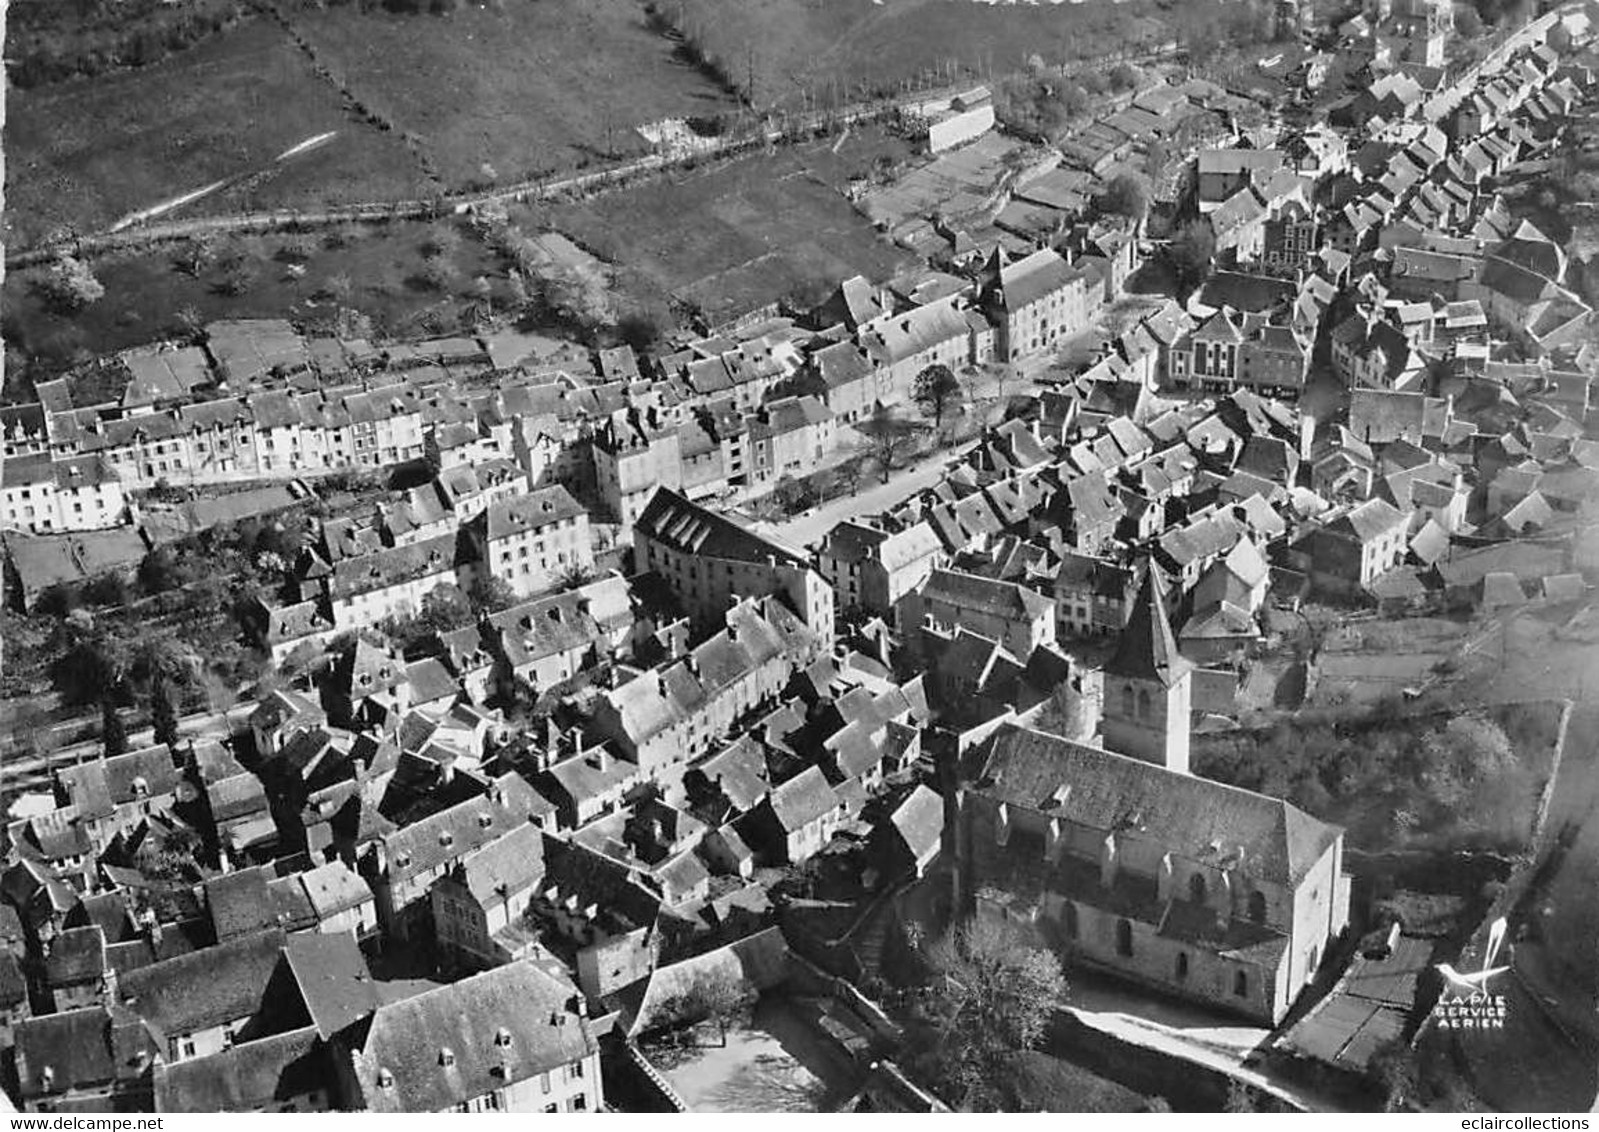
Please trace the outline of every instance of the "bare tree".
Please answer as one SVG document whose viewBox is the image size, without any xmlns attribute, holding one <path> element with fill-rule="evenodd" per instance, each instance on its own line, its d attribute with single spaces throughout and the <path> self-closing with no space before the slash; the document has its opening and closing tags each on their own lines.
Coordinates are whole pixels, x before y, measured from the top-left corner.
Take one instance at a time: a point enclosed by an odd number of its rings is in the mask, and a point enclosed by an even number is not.
<svg viewBox="0 0 1599 1132">
<path fill-rule="evenodd" d="M 913 388 L 913 397 L 926 414 L 933 418 L 935 429 L 941 429 L 946 415 L 952 409 L 958 406 L 963 394 L 963 387 L 950 367 L 940 364 L 926 366 L 916 377 Z"/>
<path fill-rule="evenodd" d="M 910 449 L 920 428 L 915 422 L 899 419 L 885 406 L 879 405 L 870 418 L 856 425 L 857 429 L 869 442 L 872 457 L 883 483 L 888 483 L 892 473 L 900 464 L 906 452 Z"/>
</svg>

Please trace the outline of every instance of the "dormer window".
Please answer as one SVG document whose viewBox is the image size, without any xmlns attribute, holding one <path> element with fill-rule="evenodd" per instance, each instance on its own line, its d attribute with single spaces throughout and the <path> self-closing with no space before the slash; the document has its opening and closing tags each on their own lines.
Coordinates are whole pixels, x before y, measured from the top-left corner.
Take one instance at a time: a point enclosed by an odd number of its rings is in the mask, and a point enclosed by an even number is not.
<svg viewBox="0 0 1599 1132">
<path fill-rule="evenodd" d="M 456 1061 L 454 1051 L 448 1047 L 444 1047 L 440 1049 L 438 1061 L 440 1066 L 448 1068 L 454 1066 Z"/>
<path fill-rule="evenodd" d="M 505 1049 L 510 1048 L 513 1043 L 512 1035 L 508 1029 L 504 1027 L 500 1027 L 496 1032 L 494 1039 L 494 1045 L 498 1048 Z"/>
<path fill-rule="evenodd" d="M 438 839 L 440 846 L 448 847 L 453 844 L 453 834 L 448 831 L 442 831 L 439 835 Z"/>
<path fill-rule="evenodd" d="M 390 1070 L 386 1067 L 382 1067 L 378 1070 L 376 1081 L 379 1088 L 386 1089 L 391 1089 L 394 1085 L 394 1076 Z"/>
</svg>

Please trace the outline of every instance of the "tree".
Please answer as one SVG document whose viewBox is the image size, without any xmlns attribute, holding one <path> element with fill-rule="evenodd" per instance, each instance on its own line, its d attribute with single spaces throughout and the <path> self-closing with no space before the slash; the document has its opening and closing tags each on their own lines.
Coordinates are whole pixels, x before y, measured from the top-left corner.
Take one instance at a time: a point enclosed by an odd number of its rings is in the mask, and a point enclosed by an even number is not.
<svg viewBox="0 0 1599 1132">
<path fill-rule="evenodd" d="M 919 428 L 915 423 L 899 419 L 885 406 L 879 405 L 870 417 L 856 425 L 857 430 L 869 441 L 873 460 L 877 465 L 882 482 L 886 484 L 913 442 Z"/>
<path fill-rule="evenodd" d="M 1254 1095 L 1247 1085 L 1235 1078 L 1229 1078 L 1227 1091 L 1223 1111 L 1230 1114 L 1245 1114 L 1257 1112 L 1257 1107 Z"/>
<path fill-rule="evenodd" d="M 59 313 L 74 314 L 104 297 L 105 289 L 87 264 L 72 256 L 62 256 L 39 281 L 39 287 L 47 303 Z"/>
<path fill-rule="evenodd" d="M 1075 739 L 1087 739 L 1083 733 L 1088 727 L 1090 720 L 1089 703 L 1069 679 L 1058 685 L 1033 723 L 1040 730 L 1051 732 Z"/>
<path fill-rule="evenodd" d="M 1140 74 L 1137 68 L 1125 62 L 1121 62 L 1115 65 L 1109 73 L 1109 80 L 1112 91 L 1129 91 L 1136 87 L 1140 79 Z"/>
<path fill-rule="evenodd" d="M 111 758 L 126 752 L 128 744 L 127 732 L 117 707 L 112 697 L 108 695 L 101 701 L 102 721 L 101 733 L 104 757 Z"/>
<path fill-rule="evenodd" d="M 940 1019 L 941 1043 L 933 1055 L 940 1080 L 951 1086 L 954 1099 L 962 1106 L 990 1110 L 1002 1102 L 1009 1065 L 1015 1054 L 1036 1047 L 1067 987 L 1059 962 L 1051 952 L 1033 946 L 1008 922 L 974 918 L 961 924 L 927 950 L 927 961 L 938 972 L 930 1004 Z"/>
<path fill-rule="evenodd" d="M 472 623 L 474 616 L 473 606 L 467 594 L 456 585 L 441 585 L 428 592 L 423 598 L 417 620 L 421 627 L 434 633 L 446 633 Z"/>
<path fill-rule="evenodd" d="M 216 250 L 214 241 L 208 236 L 196 236 L 182 242 L 173 257 L 173 264 L 179 270 L 197 279 L 214 259 Z"/>
<path fill-rule="evenodd" d="M 480 614 L 499 612 L 517 603 L 520 598 L 504 579 L 484 572 L 479 572 L 472 582 L 467 595 L 476 611 Z"/>
<path fill-rule="evenodd" d="M 558 589 L 564 592 L 574 591 L 590 583 L 593 579 L 593 573 L 591 569 L 580 563 L 574 563 L 561 571 L 558 577 Z"/>
<path fill-rule="evenodd" d="M 173 747 L 179 742 L 179 720 L 176 702 L 164 675 L 159 675 L 151 682 L 150 707 L 154 738 L 157 743 Z"/>
<path fill-rule="evenodd" d="M 1367 1063 L 1367 1075 L 1382 1097 L 1385 1112 L 1405 1111 L 1416 1096 L 1419 1082 L 1419 1069 L 1415 1051 L 1401 1038 L 1395 1038 L 1373 1052 Z"/>
<path fill-rule="evenodd" d="M 242 245 L 237 245 L 226 253 L 219 261 L 219 274 L 214 288 L 220 294 L 235 297 L 245 294 L 254 286 L 259 274 L 259 267 L 254 254 Z"/>
<path fill-rule="evenodd" d="M 52 684 L 65 706 L 86 706 L 101 702 L 110 691 L 121 687 L 131 666 L 132 658 L 127 642 L 118 637 L 99 631 L 91 631 L 74 642 L 49 665 Z"/>
<path fill-rule="evenodd" d="M 1475 8 L 1468 6 L 1460 6 L 1455 9 L 1455 28 L 1458 34 L 1464 38 L 1473 39 L 1481 35 L 1483 28 L 1483 20 Z"/>
<path fill-rule="evenodd" d="M 1192 290 L 1208 275 L 1215 250 L 1215 237 L 1210 224 L 1202 219 L 1196 219 L 1182 226 L 1168 245 L 1167 257 L 1180 293 Z"/>
<path fill-rule="evenodd" d="M 451 258 L 459 251 L 462 241 L 460 233 L 448 223 L 441 223 L 433 226 L 422 243 L 420 249 L 425 259 Z"/>
<path fill-rule="evenodd" d="M 678 1028 L 686 1027 L 702 1021 L 714 1021 L 718 1027 L 721 1045 L 726 1046 L 728 1028 L 747 1016 L 754 1003 L 755 997 L 744 984 L 724 978 L 714 978 L 702 975 L 695 980 L 688 989 L 663 1001 L 655 1016 L 660 1026 Z"/>
<path fill-rule="evenodd" d="M 1143 181 L 1131 174 L 1123 173 L 1113 178 L 1099 198 L 1099 208 L 1108 214 L 1124 216 L 1136 222 L 1142 219 L 1148 208 L 1148 191 Z"/>
<path fill-rule="evenodd" d="M 328 278 L 324 284 L 324 289 L 328 295 L 341 305 L 347 305 L 350 301 L 354 291 L 354 285 L 350 275 L 343 273 L 336 273 Z"/>
<path fill-rule="evenodd" d="M 618 334 L 622 342 L 640 353 L 648 351 L 654 347 L 661 337 L 661 328 L 659 320 L 650 312 L 642 310 L 633 310 L 622 316 L 617 325 Z"/>
<path fill-rule="evenodd" d="M 200 340 L 204 326 L 204 319 L 198 309 L 191 305 L 185 305 L 178 308 L 174 316 L 178 329 L 184 337 L 196 342 Z"/>
<path fill-rule="evenodd" d="M 925 368 L 917 375 L 913 387 L 913 397 L 925 414 L 933 418 L 935 429 L 941 428 L 946 413 L 958 405 L 963 393 L 962 385 L 949 367 L 941 364 L 933 364 Z"/>
</svg>

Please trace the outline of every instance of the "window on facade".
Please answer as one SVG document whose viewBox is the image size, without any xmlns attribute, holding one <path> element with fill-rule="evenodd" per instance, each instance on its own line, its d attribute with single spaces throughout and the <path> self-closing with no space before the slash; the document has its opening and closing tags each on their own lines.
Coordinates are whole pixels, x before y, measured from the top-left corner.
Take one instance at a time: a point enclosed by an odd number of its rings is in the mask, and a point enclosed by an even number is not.
<svg viewBox="0 0 1599 1132">
<path fill-rule="evenodd" d="M 1130 718 L 1134 716 L 1136 709 L 1134 689 L 1129 685 L 1122 687 L 1121 699 L 1122 703 L 1122 714 Z"/>
<path fill-rule="evenodd" d="M 1266 917 L 1266 897 L 1262 891 L 1256 890 L 1250 894 L 1248 904 L 1248 912 L 1250 920 L 1258 924 L 1264 924 Z"/>
<path fill-rule="evenodd" d="M 1246 997 L 1248 992 L 1247 973 L 1243 971 L 1237 971 L 1234 976 L 1233 992 L 1237 996 L 1242 997 Z"/>
<path fill-rule="evenodd" d="M 1175 966 L 1175 977 L 1179 980 L 1184 980 L 1188 977 L 1189 971 L 1189 957 L 1187 952 L 1179 952 L 1176 957 Z"/>
<path fill-rule="evenodd" d="M 541 1084 L 541 1090 L 544 1094 L 548 1094 L 551 1090 L 551 1077 L 548 1071 L 541 1074 L 540 1082 Z"/>
<path fill-rule="evenodd" d="M 1079 934 L 1079 925 L 1078 912 L 1074 903 L 1066 902 L 1063 910 L 1064 918 L 1064 926 L 1067 937 L 1073 940 L 1077 939 Z"/>
<path fill-rule="evenodd" d="M 578 1112 L 587 1110 L 587 1100 L 586 1095 L 580 1093 L 569 1100 L 569 1111 Z"/>
<path fill-rule="evenodd" d="M 1207 893 L 1207 882 L 1205 876 L 1199 873 L 1193 873 L 1189 879 L 1189 893 L 1191 901 L 1202 904 L 1205 900 Z"/>
<path fill-rule="evenodd" d="M 1141 689 L 1138 693 L 1138 716 L 1141 718 L 1148 718 L 1151 714 L 1151 700 L 1150 695 L 1147 689 Z"/>
<path fill-rule="evenodd" d="M 1130 922 L 1125 919 L 1119 919 L 1116 925 L 1116 949 L 1118 954 L 1125 957 L 1131 957 L 1134 953 L 1132 928 Z"/>
</svg>

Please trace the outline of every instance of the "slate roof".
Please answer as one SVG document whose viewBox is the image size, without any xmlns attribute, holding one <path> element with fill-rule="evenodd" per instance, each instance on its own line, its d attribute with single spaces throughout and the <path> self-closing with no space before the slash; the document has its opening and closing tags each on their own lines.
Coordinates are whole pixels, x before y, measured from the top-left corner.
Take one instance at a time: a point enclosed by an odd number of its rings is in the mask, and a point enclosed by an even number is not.
<svg viewBox="0 0 1599 1132">
<path fill-rule="evenodd" d="M 104 975 L 106 967 L 106 936 L 99 925 L 91 925 L 64 930 L 56 936 L 45 964 L 45 979 L 50 988 L 65 988 L 97 980 Z"/>
<path fill-rule="evenodd" d="M 839 798 L 819 767 L 811 766 L 794 777 L 774 788 L 769 797 L 771 808 L 781 828 L 788 832 L 800 830 L 837 807 Z"/>
<path fill-rule="evenodd" d="M 378 1009 L 351 1054 L 354 1073 L 366 1110 L 376 1112 L 447 1112 L 457 1104 L 593 1055 L 598 1049 L 587 1020 L 573 1010 L 576 989 L 529 962 L 515 962 Z"/>
<path fill-rule="evenodd" d="M 920 862 L 931 856 L 940 847 L 944 822 L 944 800 L 927 786 L 918 784 L 891 814 L 890 822 L 914 859 Z"/>
<path fill-rule="evenodd" d="M 494 502 L 487 510 L 487 537 L 491 541 L 520 536 L 586 514 L 585 510 L 562 485 L 554 485 L 528 494 Z"/>
<path fill-rule="evenodd" d="M 331 1093 L 334 1069 L 330 1053 L 313 1025 L 238 1045 L 218 1053 L 161 1065 L 153 1077 L 156 1112 L 205 1113 L 275 1111 L 286 1102 L 320 1091 Z"/>
<path fill-rule="evenodd" d="M 366 961 L 352 933 L 303 932 L 290 936 L 283 945 L 283 960 L 309 1015 L 312 1028 L 324 1039 L 328 1039 L 376 1009 L 385 1000 L 380 985 L 374 981 Z"/>
<path fill-rule="evenodd" d="M 701 557 L 728 559 L 766 565 L 770 556 L 790 566 L 805 566 L 803 557 L 777 543 L 764 538 L 723 516 L 691 502 L 671 489 L 662 487 L 658 489 L 634 525 L 635 535 L 650 538 L 676 551 Z"/>
<path fill-rule="evenodd" d="M 1050 612 L 1050 601 L 1042 595 L 1015 583 L 999 581 L 973 574 L 935 568 L 919 591 L 924 600 L 941 602 L 1007 619 L 1024 619 L 1030 621 Z"/>
<path fill-rule="evenodd" d="M 260 1009 L 286 936 L 282 930 L 272 929 L 251 934 L 130 972 L 119 980 L 118 993 L 124 1005 L 144 1020 L 161 1039 L 252 1016 Z"/>
<path fill-rule="evenodd" d="M 543 837 L 540 828 L 529 823 L 518 827 L 466 857 L 457 868 L 457 877 L 484 908 L 503 903 L 512 896 L 525 892 L 537 884 L 544 876 Z"/>
<path fill-rule="evenodd" d="M 16 1075 L 21 1096 L 35 1097 L 47 1092 L 62 1093 L 77 1088 L 88 1089 L 139 1076 L 157 1051 L 144 1027 L 125 1012 L 114 1012 L 98 1006 L 37 1016 L 17 1022 L 14 1028 Z M 46 1069 L 51 1070 L 52 1084 L 47 1091 L 42 1078 Z"/>
<path fill-rule="evenodd" d="M 528 823 L 534 812 L 542 812 L 548 805 L 520 775 L 509 773 L 495 780 L 493 793 L 467 799 L 383 836 L 380 840 L 384 848 L 391 883 L 398 885 L 500 838 L 517 827 Z"/>
<path fill-rule="evenodd" d="M 1181 655 L 1164 607 L 1165 586 L 1159 570 L 1153 563 L 1146 563 L 1144 577 L 1129 620 L 1118 639 L 1116 651 L 1104 670 L 1108 675 L 1145 680 L 1154 680 L 1169 688 L 1192 670 L 1193 665 Z"/>
<path fill-rule="evenodd" d="M 1241 852 L 1243 868 L 1266 881 L 1297 886 L 1343 831 L 1314 819 L 1287 802 L 1078 743 L 1058 736 L 1007 724 L 988 741 L 983 769 L 971 790 L 980 796 L 1097 830 L 1140 830 L 1180 855 L 1219 861 Z"/>
<path fill-rule="evenodd" d="M 1059 292 L 1080 278 L 1081 273 L 1056 252 L 1046 248 L 1035 252 L 1017 261 L 1003 264 L 1000 268 L 998 279 L 1003 306 L 1010 311 L 1020 310 L 1048 296 Z"/>
</svg>

